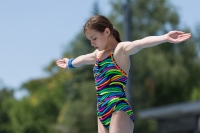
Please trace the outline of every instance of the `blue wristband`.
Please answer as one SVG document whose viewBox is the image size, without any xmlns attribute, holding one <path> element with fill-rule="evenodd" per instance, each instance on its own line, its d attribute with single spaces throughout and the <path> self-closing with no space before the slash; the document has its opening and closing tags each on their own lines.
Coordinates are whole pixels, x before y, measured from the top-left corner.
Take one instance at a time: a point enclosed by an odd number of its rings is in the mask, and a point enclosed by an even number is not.
<svg viewBox="0 0 200 133">
<path fill-rule="evenodd" d="M 73 58 L 72 58 L 68 60 L 68 68 L 72 68 L 70 69 L 75 68 L 72 64 L 72 61 L 75 59 Z"/>
</svg>

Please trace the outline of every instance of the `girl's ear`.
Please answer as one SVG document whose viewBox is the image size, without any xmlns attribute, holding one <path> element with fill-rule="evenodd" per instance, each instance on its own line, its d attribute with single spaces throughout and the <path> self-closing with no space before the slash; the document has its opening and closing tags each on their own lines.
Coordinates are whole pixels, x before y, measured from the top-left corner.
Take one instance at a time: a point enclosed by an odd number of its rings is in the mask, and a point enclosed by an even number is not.
<svg viewBox="0 0 200 133">
<path fill-rule="evenodd" d="M 109 36 L 110 34 L 110 29 L 109 28 L 105 28 L 104 33 Z"/>
</svg>

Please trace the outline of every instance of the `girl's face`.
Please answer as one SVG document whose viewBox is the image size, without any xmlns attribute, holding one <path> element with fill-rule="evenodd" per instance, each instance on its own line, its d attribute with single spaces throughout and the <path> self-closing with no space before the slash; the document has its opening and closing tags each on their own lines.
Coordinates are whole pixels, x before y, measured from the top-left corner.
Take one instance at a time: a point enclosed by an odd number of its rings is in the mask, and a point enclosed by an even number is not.
<svg viewBox="0 0 200 133">
<path fill-rule="evenodd" d="M 85 32 L 86 37 L 90 40 L 91 44 L 94 48 L 99 50 L 100 51 L 101 51 L 106 49 L 108 45 L 108 39 L 110 32 L 111 31 L 107 28 L 106 28 L 103 33 L 97 31 L 92 29 L 90 30 L 91 29 L 87 29 Z"/>
</svg>

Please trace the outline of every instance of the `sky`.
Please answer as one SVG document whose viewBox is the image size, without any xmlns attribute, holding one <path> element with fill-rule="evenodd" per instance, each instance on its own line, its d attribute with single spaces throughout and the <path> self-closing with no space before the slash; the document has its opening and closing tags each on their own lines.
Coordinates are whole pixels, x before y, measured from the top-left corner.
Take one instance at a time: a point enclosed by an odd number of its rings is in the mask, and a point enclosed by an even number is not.
<svg viewBox="0 0 200 133">
<path fill-rule="evenodd" d="M 66 45 L 74 39 L 75 35 L 81 31 L 84 24 L 87 19 L 92 15 L 94 0 L 57 0 L 59 1 L 51 0 L 34 0 L 30 1 L 26 0 L 0 0 L 0 86 L 6 86 L 12 88 L 18 89 L 23 83 L 28 81 L 34 79 L 46 76 L 44 69 L 53 60 L 60 59 L 66 47 Z M 181 19 L 181 25 L 190 27 L 190 28 L 194 29 L 195 25 L 200 22 L 200 15 L 199 17 L 200 10 L 199 6 L 200 4 L 200 0 L 170 0 L 171 3 L 176 6 L 180 15 Z M 103 15 L 107 15 L 111 11 L 108 0 L 98 0 L 100 9 Z M 26 93 L 22 91 L 18 91 L 14 94 L 17 99 L 21 97 Z"/>
</svg>

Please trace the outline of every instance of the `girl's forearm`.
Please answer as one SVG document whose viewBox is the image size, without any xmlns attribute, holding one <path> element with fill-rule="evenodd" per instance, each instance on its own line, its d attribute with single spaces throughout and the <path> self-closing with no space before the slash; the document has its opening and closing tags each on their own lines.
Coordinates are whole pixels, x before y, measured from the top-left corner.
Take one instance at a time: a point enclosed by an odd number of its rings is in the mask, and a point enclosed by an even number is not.
<svg viewBox="0 0 200 133">
<path fill-rule="evenodd" d="M 96 58 L 94 53 L 92 53 L 90 54 L 82 55 L 77 57 L 73 60 L 72 65 L 75 67 L 79 67 L 85 65 L 95 64 Z"/>
<path fill-rule="evenodd" d="M 85 64 L 84 61 L 85 63 L 83 56 L 84 55 L 82 55 L 77 57 L 73 60 L 72 65 L 75 67 L 79 67 L 84 65 Z"/>
<path fill-rule="evenodd" d="M 157 36 L 152 36 L 146 37 L 140 40 L 141 41 L 140 44 L 141 49 L 142 48 L 146 48 L 150 47 L 155 46 L 162 43 L 167 42 L 167 38 L 166 33 L 165 35 Z"/>
</svg>

